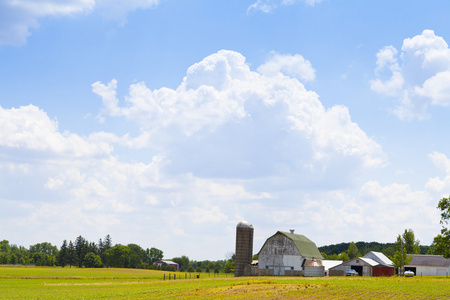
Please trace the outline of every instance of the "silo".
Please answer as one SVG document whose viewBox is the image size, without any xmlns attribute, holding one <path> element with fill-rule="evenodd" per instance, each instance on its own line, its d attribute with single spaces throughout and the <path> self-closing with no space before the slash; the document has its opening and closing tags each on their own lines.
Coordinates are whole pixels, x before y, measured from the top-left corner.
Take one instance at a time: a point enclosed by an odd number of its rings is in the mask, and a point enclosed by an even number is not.
<svg viewBox="0 0 450 300">
<path fill-rule="evenodd" d="M 325 267 L 321 264 L 315 261 L 313 261 L 313 262 L 305 266 L 304 271 L 304 276 L 307 277 L 323 277 L 324 275 L 324 271 Z"/>
<path fill-rule="evenodd" d="M 235 263 L 235 277 L 249 275 L 244 273 L 245 266 L 250 266 L 252 262 L 253 250 L 253 234 L 254 230 L 253 226 L 249 223 L 245 221 L 242 221 L 237 224 L 236 231 L 236 240 Z"/>
</svg>

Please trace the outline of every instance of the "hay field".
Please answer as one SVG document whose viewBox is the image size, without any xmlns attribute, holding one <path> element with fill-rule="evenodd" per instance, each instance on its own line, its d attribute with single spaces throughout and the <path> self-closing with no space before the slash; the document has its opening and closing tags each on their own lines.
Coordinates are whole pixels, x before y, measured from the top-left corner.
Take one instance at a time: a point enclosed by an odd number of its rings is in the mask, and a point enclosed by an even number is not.
<svg viewBox="0 0 450 300">
<path fill-rule="evenodd" d="M 388 278 L 356 277 L 347 278 L 343 277 L 306 278 L 300 277 L 245 277 L 241 278 L 227 277 L 223 273 L 219 278 L 210 277 L 202 272 L 199 279 L 192 273 L 192 279 L 186 279 L 184 274 L 177 273 L 171 273 L 171 280 L 168 280 L 168 272 L 161 271 L 126 269 L 87 269 L 51 267 L 0 267 L 0 299 L 172 299 L 328 299 L 450 299 L 450 278 L 442 277 L 420 277 L 408 278 L 392 277 Z M 173 280 L 173 274 L 177 274 L 177 279 Z"/>
</svg>

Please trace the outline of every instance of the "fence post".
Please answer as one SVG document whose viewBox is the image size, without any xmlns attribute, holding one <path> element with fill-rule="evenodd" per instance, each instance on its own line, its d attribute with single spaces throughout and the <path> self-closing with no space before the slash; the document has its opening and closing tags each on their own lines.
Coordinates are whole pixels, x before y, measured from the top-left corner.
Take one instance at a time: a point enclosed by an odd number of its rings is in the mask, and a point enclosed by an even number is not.
<svg viewBox="0 0 450 300">
<path fill-rule="evenodd" d="M 165 280 L 165 272 L 164 275 L 163 280 Z"/>
</svg>

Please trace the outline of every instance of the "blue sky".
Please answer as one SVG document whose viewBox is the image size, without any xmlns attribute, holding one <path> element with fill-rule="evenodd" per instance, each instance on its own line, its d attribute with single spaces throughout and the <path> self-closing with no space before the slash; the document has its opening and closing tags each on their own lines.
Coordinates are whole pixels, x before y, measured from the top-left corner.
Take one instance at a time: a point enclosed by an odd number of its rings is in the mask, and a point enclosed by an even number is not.
<svg viewBox="0 0 450 300">
<path fill-rule="evenodd" d="M 255 226 L 255 253 L 274 232 L 294 228 L 320 245 L 354 241 L 392 242 L 405 229 L 412 228 L 423 245 L 429 245 L 440 230 L 437 201 L 450 193 L 449 111 L 450 97 L 450 29 L 447 22 L 450 6 L 446 1 L 363 1 L 305 0 L 193 1 L 151 0 L 121 1 L 91 0 L 0 1 L 0 238 L 25 246 L 45 241 L 61 246 L 63 239 L 75 239 L 79 234 L 94 242 L 109 233 L 115 243 L 135 243 L 164 250 L 166 258 L 187 255 L 192 259 L 221 259 L 234 250 L 235 225 L 245 219 Z"/>
</svg>

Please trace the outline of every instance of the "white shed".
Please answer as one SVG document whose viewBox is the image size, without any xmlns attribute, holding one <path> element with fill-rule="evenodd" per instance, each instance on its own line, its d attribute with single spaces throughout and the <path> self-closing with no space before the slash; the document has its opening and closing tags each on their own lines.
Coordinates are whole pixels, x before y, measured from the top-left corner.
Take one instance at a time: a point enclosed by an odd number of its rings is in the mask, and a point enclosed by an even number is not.
<svg viewBox="0 0 450 300">
<path fill-rule="evenodd" d="M 412 255 L 407 255 L 413 258 L 408 265 L 405 265 L 405 271 L 408 270 L 412 271 L 417 276 L 429 276 L 450 275 L 450 259 L 447 259 L 440 255 L 422 255 L 410 254 Z"/>
</svg>

